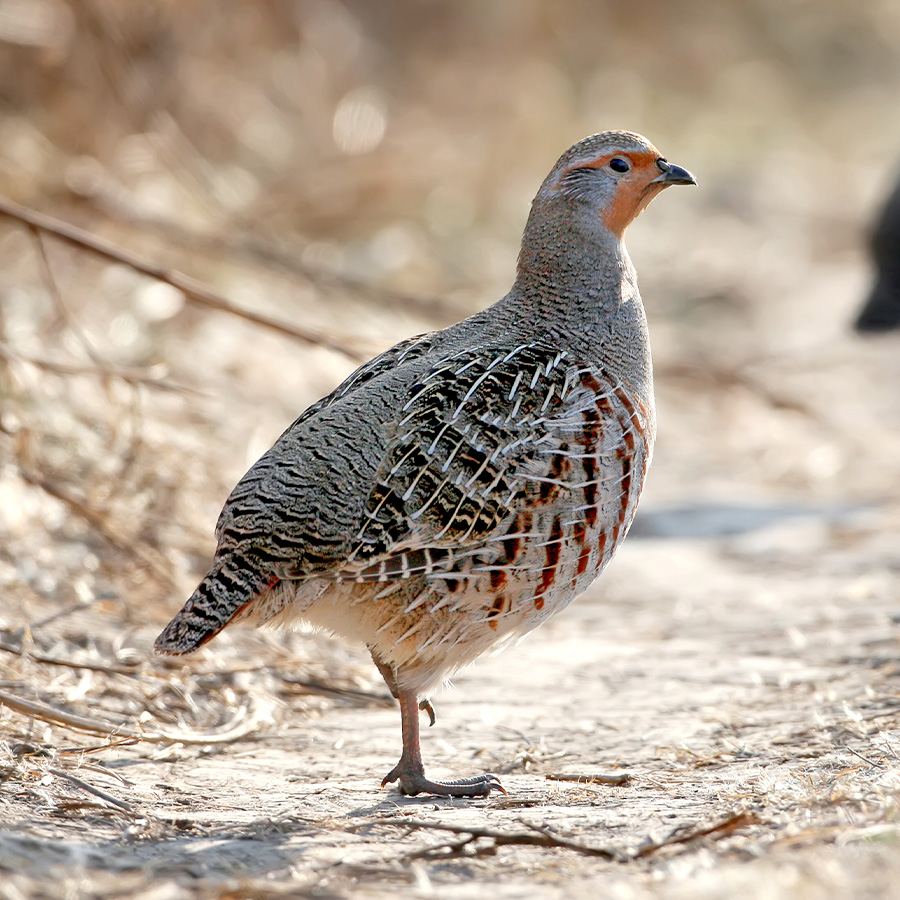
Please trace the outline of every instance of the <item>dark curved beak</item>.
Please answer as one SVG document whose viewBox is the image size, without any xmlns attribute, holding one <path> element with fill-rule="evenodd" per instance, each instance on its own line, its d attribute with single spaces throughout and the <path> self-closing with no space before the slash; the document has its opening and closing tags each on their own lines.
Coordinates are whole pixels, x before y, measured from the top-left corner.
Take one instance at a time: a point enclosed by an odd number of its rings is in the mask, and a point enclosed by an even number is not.
<svg viewBox="0 0 900 900">
<path fill-rule="evenodd" d="M 693 185 L 697 184 L 696 180 L 692 174 L 687 170 L 679 166 L 667 162 L 666 160 L 661 159 L 656 162 L 662 171 L 660 175 L 650 183 L 653 184 L 661 184 L 665 186 L 678 184 Z"/>
</svg>

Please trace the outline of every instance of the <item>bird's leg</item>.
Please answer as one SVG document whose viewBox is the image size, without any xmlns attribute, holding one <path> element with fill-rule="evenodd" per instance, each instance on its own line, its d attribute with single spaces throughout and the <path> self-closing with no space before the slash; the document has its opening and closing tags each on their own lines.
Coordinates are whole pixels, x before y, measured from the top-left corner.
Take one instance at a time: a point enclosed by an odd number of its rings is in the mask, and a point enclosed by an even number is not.
<svg viewBox="0 0 900 900">
<path fill-rule="evenodd" d="M 493 790 L 505 791 L 495 775 L 488 774 L 446 782 L 437 782 L 426 779 L 420 751 L 417 695 L 413 691 L 400 689 L 398 695 L 401 717 L 403 747 L 400 761 L 383 780 L 382 787 L 399 780 L 401 792 L 410 795 L 425 793 L 454 797 L 473 797 L 487 795 Z"/>
<path fill-rule="evenodd" d="M 399 700 L 399 692 L 393 670 L 390 665 L 381 660 L 373 649 L 369 648 L 372 659 L 393 697 Z M 430 699 L 424 698 L 418 703 L 418 708 L 428 714 L 430 727 L 434 725 L 436 720 L 435 712 Z"/>
<path fill-rule="evenodd" d="M 373 661 L 393 696 L 400 703 L 403 747 L 400 761 L 383 780 L 382 787 L 399 779 L 401 791 L 413 795 L 424 792 L 446 796 L 485 796 L 493 789 L 505 792 L 495 775 L 489 774 L 448 782 L 433 782 L 425 778 L 420 752 L 418 710 L 427 711 L 431 726 L 435 721 L 434 709 L 427 698 L 419 702 L 415 692 L 402 690 L 398 686 L 394 669 L 378 656 L 375 650 L 369 648 Z"/>
</svg>

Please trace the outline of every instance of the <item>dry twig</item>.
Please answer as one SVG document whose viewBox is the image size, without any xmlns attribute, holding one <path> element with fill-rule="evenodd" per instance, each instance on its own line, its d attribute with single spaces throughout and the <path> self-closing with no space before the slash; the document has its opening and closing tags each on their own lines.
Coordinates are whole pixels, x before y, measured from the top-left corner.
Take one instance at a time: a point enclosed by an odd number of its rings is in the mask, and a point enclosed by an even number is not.
<svg viewBox="0 0 900 900">
<path fill-rule="evenodd" d="M 115 533 L 110 526 L 104 513 L 89 506 L 83 501 L 69 493 L 65 488 L 38 473 L 29 471 L 20 467 L 19 473 L 24 481 L 42 489 L 46 493 L 63 503 L 73 512 L 82 518 L 116 549 L 138 560 L 149 568 L 160 581 L 171 589 L 175 586 L 172 578 L 165 569 L 162 556 L 141 545 L 124 540 Z"/>
<path fill-rule="evenodd" d="M 56 307 L 57 313 L 67 327 L 75 336 L 92 361 L 99 366 L 103 366 L 104 362 L 85 331 L 70 310 L 64 300 L 57 284 L 47 252 L 42 231 L 35 224 L 29 224 L 28 228 L 33 237 L 37 249 L 41 275 L 48 292 Z"/>
<path fill-rule="evenodd" d="M 410 830 L 429 830 L 442 831 L 464 836 L 461 840 L 446 842 L 406 854 L 407 859 L 427 858 L 439 851 L 447 850 L 451 854 L 459 853 L 480 839 L 486 839 L 491 842 L 487 847 L 477 848 L 476 853 L 491 853 L 501 846 L 515 845 L 567 849 L 586 855 L 600 857 L 611 860 L 620 860 L 620 855 L 616 851 L 600 847 L 591 847 L 555 834 L 545 827 L 523 822 L 531 830 L 523 832 L 509 832 L 487 828 L 460 826 L 410 819 L 379 819 L 349 829 L 353 831 L 372 825 L 384 825 L 406 828 Z"/>
<path fill-rule="evenodd" d="M 224 255 L 249 261 L 253 265 L 285 273 L 292 277 L 298 276 L 322 293 L 349 293 L 369 299 L 376 299 L 383 305 L 402 308 L 430 320 L 450 324 L 459 318 L 459 309 L 453 302 L 438 294 L 414 293 L 381 285 L 375 286 L 365 279 L 306 263 L 302 255 L 303 246 L 285 251 L 260 236 L 254 222 L 227 234 L 205 234 L 182 226 L 166 217 L 156 217 L 143 211 L 139 212 L 118 197 L 93 198 L 98 209 L 106 216 L 144 231 L 151 230 L 184 248 L 207 255 Z"/>
<path fill-rule="evenodd" d="M 885 764 L 869 759 L 851 747 L 844 745 L 844 749 L 845 749 L 872 767 L 879 768 L 885 768 Z"/>
<path fill-rule="evenodd" d="M 544 777 L 549 780 L 583 783 L 588 783 L 614 785 L 623 785 L 629 782 L 632 778 L 630 773 L 617 773 L 608 774 L 598 773 L 586 773 L 582 774 L 574 773 L 554 773 L 548 774 Z"/>
<path fill-rule="evenodd" d="M 154 366 L 148 369 L 118 366 L 108 364 L 94 365 L 60 362 L 23 353 L 0 341 L 0 357 L 12 362 L 29 364 L 48 372 L 59 375 L 76 375 L 113 376 L 132 385 L 139 384 L 160 390 L 181 393 L 200 394 L 203 392 L 196 388 L 166 379 L 161 373 L 165 370 L 165 366 Z M 158 370 L 161 374 L 154 374 L 154 369 Z"/>
<path fill-rule="evenodd" d="M 126 811 L 133 811 L 132 805 L 125 801 L 119 799 L 104 791 L 65 771 L 51 768 L 48 771 L 55 776 L 68 781 L 83 790 L 99 798 L 105 802 Z"/>
<path fill-rule="evenodd" d="M 107 737 L 113 734 L 128 738 L 140 739 L 146 736 L 121 724 L 108 723 L 96 718 L 80 716 L 45 704 L 17 697 L 4 691 L 0 691 L 0 703 L 23 715 L 53 724 L 69 728 L 73 730 Z"/>
<path fill-rule="evenodd" d="M 106 673 L 111 673 L 127 675 L 134 675 L 139 674 L 139 665 L 125 666 L 117 663 L 103 662 L 96 663 L 80 662 L 51 656 L 8 643 L 0 639 L 0 651 L 11 653 L 41 663 L 63 667 Z"/>
<path fill-rule="evenodd" d="M 359 363 L 368 358 L 344 342 L 317 331 L 292 324 L 265 314 L 243 309 L 217 294 L 198 281 L 175 270 L 168 269 L 74 226 L 17 204 L 5 198 L 0 198 L 0 214 L 51 235 L 66 243 L 105 259 L 122 264 L 144 275 L 169 285 L 182 292 L 190 302 L 227 313 L 312 345 L 323 346 Z"/>
<path fill-rule="evenodd" d="M 525 822 L 528 832 L 511 832 L 479 827 L 460 826 L 410 819 L 380 819 L 350 828 L 353 832 L 372 825 L 387 825 L 406 828 L 410 831 L 421 830 L 443 831 L 463 836 L 459 839 L 447 841 L 408 853 L 403 858 L 407 860 L 451 856 L 470 850 L 478 854 L 493 854 L 499 847 L 514 845 L 566 849 L 585 855 L 599 857 L 612 861 L 625 862 L 640 860 L 666 847 L 684 845 L 705 837 L 724 838 L 743 828 L 759 823 L 758 817 L 742 811 L 712 825 L 690 830 L 679 829 L 663 841 L 648 843 L 631 853 L 605 847 L 592 847 L 556 834 L 546 827 Z M 479 847 L 474 846 L 480 838 L 491 842 Z"/>
<path fill-rule="evenodd" d="M 728 836 L 739 830 L 759 823 L 759 818 L 749 812 L 738 812 L 712 825 L 686 831 L 682 828 L 678 829 L 671 835 L 662 841 L 645 844 L 634 853 L 631 858 L 636 859 L 644 858 L 664 848 L 681 844 L 687 844 L 704 837 L 712 837 L 717 840 Z"/>
</svg>

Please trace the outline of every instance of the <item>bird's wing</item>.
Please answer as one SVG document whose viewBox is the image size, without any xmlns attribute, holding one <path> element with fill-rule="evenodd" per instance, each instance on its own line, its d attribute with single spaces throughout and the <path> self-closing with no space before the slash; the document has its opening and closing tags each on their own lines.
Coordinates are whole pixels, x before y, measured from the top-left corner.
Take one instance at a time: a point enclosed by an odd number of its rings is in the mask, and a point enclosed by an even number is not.
<svg viewBox="0 0 900 900">
<path fill-rule="evenodd" d="M 223 507 L 216 524 L 216 534 L 220 547 L 253 544 L 254 537 L 266 544 L 266 532 L 271 530 L 273 538 L 278 539 L 280 531 L 290 531 L 292 525 L 299 528 L 299 538 L 304 536 L 302 523 L 278 522 L 278 510 L 295 499 L 300 505 L 307 501 L 305 487 L 311 487 L 313 492 L 327 489 L 325 484 L 301 485 L 300 496 L 293 499 L 290 489 L 299 482 L 309 482 L 315 476 L 303 456 L 316 455 L 316 441 L 327 441 L 335 436 L 306 435 L 310 425 L 342 400 L 352 399 L 354 393 L 379 376 L 413 361 L 430 349 L 437 333 L 431 332 L 405 339 L 356 369 L 330 393 L 307 408 L 280 436 L 271 449 L 258 460 L 237 484 Z M 291 548 L 286 548 L 285 559 L 291 556 Z M 312 531 L 309 536 L 313 541 L 316 535 Z"/>
<path fill-rule="evenodd" d="M 462 556 L 479 548 L 522 508 L 567 501 L 573 467 L 580 466 L 601 492 L 600 473 L 613 469 L 596 458 L 607 452 L 613 460 L 628 441 L 629 413 L 615 399 L 617 388 L 591 367 L 580 366 L 563 350 L 537 343 L 447 353 L 430 366 L 416 365 L 409 355 L 427 352 L 431 340 L 428 336 L 398 347 L 364 367 L 316 407 L 306 412 L 240 481 L 225 504 L 217 531 L 220 555 L 237 554 L 274 579 L 304 580 L 310 577 L 341 581 L 378 581 L 451 570 Z M 407 380 L 403 371 L 409 361 L 420 374 Z M 362 385 L 381 374 L 385 376 L 367 388 Z"/>
<path fill-rule="evenodd" d="M 604 423 L 604 402 L 611 413 L 618 388 L 592 368 L 578 366 L 565 351 L 537 343 L 514 347 L 466 350 L 444 358 L 413 385 L 398 413 L 395 435 L 379 465 L 349 557 L 327 576 L 338 580 L 381 581 L 446 571 L 471 552 L 476 552 L 526 505 L 541 506 L 570 499 L 561 496 L 578 485 L 579 478 L 566 478 L 574 466 L 588 467 L 584 459 L 621 453 L 628 441 L 631 413 L 621 408 Z"/>
</svg>

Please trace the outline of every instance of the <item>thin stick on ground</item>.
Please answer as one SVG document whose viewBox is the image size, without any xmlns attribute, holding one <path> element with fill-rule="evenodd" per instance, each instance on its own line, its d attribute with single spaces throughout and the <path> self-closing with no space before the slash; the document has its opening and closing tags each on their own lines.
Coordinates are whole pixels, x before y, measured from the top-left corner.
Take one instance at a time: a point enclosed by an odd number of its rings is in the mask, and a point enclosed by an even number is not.
<svg viewBox="0 0 900 900">
<path fill-rule="evenodd" d="M 436 854 L 444 857 L 461 853 L 469 850 L 476 853 L 493 853 L 498 847 L 514 845 L 566 849 L 585 855 L 599 857 L 612 861 L 625 862 L 640 860 L 664 848 L 679 845 L 687 845 L 702 838 L 709 837 L 717 840 L 729 836 L 739 830 L 759 823 L 758 818 L 751 813 L 739 811 L 711 825 L 688 830 L 680 829 L 662 841 L 646 843 L 634 852 L 626 852 L 606 847 L 595 847 L 560 836 L 544 826 L 522 822 L 529 830 L 525 832 L 513 832 L 479 827 L 461 826 L 410 819 L 379 819 L 348 829 L 354 831 L 373 825 L 387 825 L 415 830 L 443 831 L 462 836 L 459 840 L 450 840 L 405 854 L 404 859 L 434 858 Z M 487 845 L 475 846 L 479 839 L 490 841 Z"/>
<path fill-rule="evenodd" d="M 97 718 L 82 716 L 35 701 L 27 700 L 0 690 L 0 704 L 28 717 L 81 732 L 108 737 L 112 735 L 125 738 L 141 739 L 143 735 L 123 724 L 109 723 Z"/>
<path fill-rule="evenodd" d="M 34 239 L 34 243 L 37 249 L 40 266 L 41 276 L 49 294 L 53 300 L 60 318 L 64 321 L 66 326 L 75 336 L 89 357 L 97 366 L 105 368 L 105 362 L 97 351 L 89 337 L 76 318 L 71 312 L 63 298 L 52 269 L 47 253 L 42 230 L 33 224 L 29 224 L 28 228 Z"/>
<path fill-rule="evenodd" d="M 80 757 L 95 753 L 102 753 L 110 749 L 115 749 L 133 746 L 139 743 L 138 739 L 127 737 L 121 739 L 111 740 L 99 745 L 88 746 L 61 747 L 56 749 L 56 753 L 62 756 L 67 756 L 76 755 Z"/>
<path fill-rule="evenodd" d="M 688 844 L 705 837 L 719 839 L 729 836 L 739 830 L 759 823 L 759 819 L 750 812 L 738 812 L 709 826 L 705 826 L 687 831 L 680 829 L 662 841 L 649 843 L 640 848 L 632 855 L 632 859 L 642 859 L 664 848 L 681 844 Z"/>
<path fill-rule="evenodd" d="M 628 783 L 632 779 L 632 775 L 624 772 L 620 773 L 560 773 L 545 774 L 546 779 L 550 780 L 581 783 L 615 785 L 623 785 Z"/>
<path fill-rule="evenodd" d="M 156 217 L 143 211 L 139 212 L 124 202 L 115 202 L 120 198 L 104 197 L 102 204 L 95 204 L 104 215 L 144 231 L 151 231 L 184 248 L 207 255 L 224 255 L 249 261 L 252 265 L 286 273 L 292 277 L 298 276 L 321 292 L 351 294 L 369 299 L 377 299 L 382 306 L 399 307 L 411 311 L 428 320 L 446 320 L 447 324 L 457 320 L 459 313 L 457 306 L 445 297 L 435 294 L 414 293 L 382 285 L 374 286 L 366 279 L 304 263 L 302 250 L 309 242 L 298 247 L 297 252 L 284 250 L 268 242 L 250 227 L 225 234 L 205 234 L 183 227 L 165 217 Z"/>
<path fill-rule="evenodd" d="M 133 806 L 129 803 L 119 799 L 104 791 L 75 776 L 70 773 L 55 768 L 47 770 L 53 775 L 68 781 L 79 788 L 99 798 L 105 802 L 126 811 L 133 811 Z"/>
<path fill-rule="evenodd" d="M 81 662 L 48 655 L 38 651 L 8 643 L 0 638 L 0 651 L 20 656 L 41 663 L 56 666 L 81 670 L 100 672 L 105 674 L 109 673 L 133 676 L 140 674 L 140 667 L 138 663 L 131 666 L 124 666 L 118 663 L 104 661 L 94 662 Z"/>
<path fill-rule="evenodd" d="M 212 291 L 202 283 L 179 272 L 159 265 L 74 226 L 17 204 L 0 196 L 0 214 L 51 235 L 66 243 L 105 259 L 122 264 L 142 274 L 173 287 L 182 292 L 190 302 L 221 311 L 310 344 L 327 348 L 359 363 L 368 357 L 342 341 L 310 328 L 306 328 L 260 313 L 244 309 Z"/>
<path fill-rule="evenodd" d="M 459 826 L 441 823 L 410 819 L 379 819 L 348 829 L 352 831 L 374 825 L 380 825 L 406 828 L 410 830 L 428 830 L 441 831 L 463 836 L 462 840 L 446 842 L 407 854 L 405 858 L 411 859 L 427 857 L 442 849 L 456 854 L 481 838 L 490 841 L 489 849 L 513 845 L 568 849 L 584 855 L 600 857 L 610 860 L 617 860 L 621 857 L 616 851 L 601 847 L 591 847 L 555 834 L 545 827 L 524 823 L 530 831 L 510 832 L 487 828 Z"/>
</svg>

